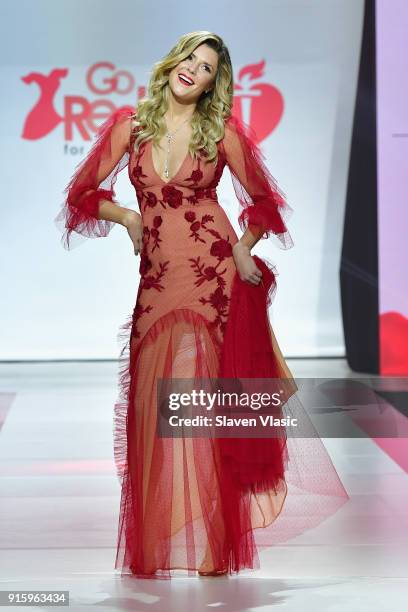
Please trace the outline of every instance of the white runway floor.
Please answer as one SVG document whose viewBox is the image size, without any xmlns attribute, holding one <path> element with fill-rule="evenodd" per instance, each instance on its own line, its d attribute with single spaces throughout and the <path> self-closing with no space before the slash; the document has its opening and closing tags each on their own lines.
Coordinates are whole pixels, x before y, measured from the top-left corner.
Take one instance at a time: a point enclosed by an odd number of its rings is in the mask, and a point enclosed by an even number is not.
<svg viewBox="0 0 408 612">
<path fill-rule="evenodd" d="M 225 612 L 282 610 L 301 612 L 353 611 L 360 612 L 408 610 L 408 479 L 406 471 L 370 438 L 348 439 L 325 439 L 326 446 L 351 500 L 320 526 L 280 546 L 260 552 L 261 570 L 244 570 L 240 575 L 210 578 L 178 576 L 168 580 L 141 580 L 121 577 L 114 565 L 120 490 L 113 462 L 112 435 L 112 411 L 117 393 L 117 362 L 65 362 L 59 363 L 0 363 L 0 555 L 0 590 L 69 590 L 71 610 L 117 610 L 178 612 L 220 609 Z M 364 376 L 350 372 L 344 360 L 287 360 L 295 377 L 326 377 Z M 26 610 L 34 608 L 8 606 L 4 609 Z"/>
</svg>

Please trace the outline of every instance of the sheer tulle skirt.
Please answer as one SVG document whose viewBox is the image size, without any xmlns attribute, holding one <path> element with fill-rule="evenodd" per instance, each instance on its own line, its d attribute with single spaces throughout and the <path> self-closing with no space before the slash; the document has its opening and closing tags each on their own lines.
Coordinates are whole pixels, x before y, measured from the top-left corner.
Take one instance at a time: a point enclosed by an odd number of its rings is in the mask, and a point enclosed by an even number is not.
<svg viewBox="0 0 408 612">
<path fill-rule="evenodd" d="M 132 317 L 120 328 L 120 395 L 115 405 L 114 434 L 115 460 L 122 488 L 121 495 L 117 551 L 115 565 L 123 573 L 145 578 L 171 578 L 174 570 L 187 570 L 189 575 L 196 575 L 197 570 L 208 571 L 227 569 L 231 573 L 246 568 L 260 568 L 258 549 L 283 542 L 317 525 L 338 510 L 348 497 L 320 437 L 259 440 L 246 441 L 242 439 L 228 440 L 206 437 L 165 438 L 157 436 L 157 379 L 162 378 L 213 378 L 231 375 L 219 336 L 206 318 L 190 308 L 173 309 L 158 319 L 140 340 L 131 335 Z M 264 375 L 292 378 L 268 319 L 258 308 L 254 321 L 266 349 L 255 361 Z M 299 418 L 308 418 L 299 400 L 294 394 L 284 407 L 285 415 L 295 411 Z M 254 446 L 258 443 L 258 463 L 252 463 Z M 242 350 L 246 351 L 245 338 L 241 333 Z M 266 327 L 263 332 L 259 325 L 259 316 Z"/>
<path fill-rule="evenodd" d="M 122 385 L 129 398 L 129 412 L 126 401 L 116 404 L 115 455 L 122 483 L 122 495 L 120 513 L 119 540 L 116 567 L 128 568 L 135 575 L 146 577 L 157 571 L 158 575 L 152 577 L 168 576 L 171 568 L 197 570 L 207 557 L 209 564 L 220 564 L 226 553 L 223 542 L 223 523 L 221 513 L 219 471 L 219 458 L 214 440 L 207 438 L 161 438 L 156 435 L 157 408 L 156 385 L 158 378 L 178 378 L 217 377 L 220 347 L 218 339 L 210 330 L 209 322 L 200 314 L 188 309 L 176 309 L 163 316 L 152 326 L 139 344 L 132 338 L 130 345 L 131 373 L 125 358 L 122 373 Z M 122 329 L 124 338 L 131 330 L 131 319 Z"/>
</svg>

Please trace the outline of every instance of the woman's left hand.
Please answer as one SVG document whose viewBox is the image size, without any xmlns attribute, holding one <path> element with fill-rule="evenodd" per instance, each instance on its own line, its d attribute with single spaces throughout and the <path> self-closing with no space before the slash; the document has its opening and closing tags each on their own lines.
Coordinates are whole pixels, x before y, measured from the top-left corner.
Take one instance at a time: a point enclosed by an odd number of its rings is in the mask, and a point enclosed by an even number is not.
<svg viewBox="0 0 408 612">
<path fill-rule="evenodd" d="M 238 241 L 233 247 L 233 256 L 240 279 L 254 285 L 258 285 L 261 281 L 262 277 L 262 271 L 257 266 L 252 256 L 251 256 L 249 247 Z"/>
</svg>

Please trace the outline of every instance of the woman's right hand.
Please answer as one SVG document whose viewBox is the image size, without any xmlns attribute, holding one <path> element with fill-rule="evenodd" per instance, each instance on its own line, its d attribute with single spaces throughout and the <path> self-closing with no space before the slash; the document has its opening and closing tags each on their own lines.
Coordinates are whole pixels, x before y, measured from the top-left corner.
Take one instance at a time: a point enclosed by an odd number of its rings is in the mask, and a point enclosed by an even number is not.
<svg viewBox="0 0 408 612">
<path fill-rule="evenodd" d="M 123 221 L 123 225 L 127 228 L 128 234 L 132 241 L 135 255 L 140 254 L 143 246 L 143 224 L 141 215 L 135 211 L 131 210 L 128 210 L 125 215 Z"/>
</svg>

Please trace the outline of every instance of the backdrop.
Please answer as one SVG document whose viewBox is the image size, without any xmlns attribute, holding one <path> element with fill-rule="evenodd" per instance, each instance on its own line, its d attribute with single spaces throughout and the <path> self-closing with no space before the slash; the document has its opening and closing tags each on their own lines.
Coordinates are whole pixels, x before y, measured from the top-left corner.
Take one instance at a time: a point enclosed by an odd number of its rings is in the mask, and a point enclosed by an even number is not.
<svg viewBox="0 0 408 612">
<path fill-rule="evenodd" d="M 268 164 L 294 211 L 289 223 L 295 245 L 287 252 L 259 242 L 252 251 L 278 265 L 278 290 L 270 311 L 274 329 L 285 356 L 344 356 L 338 275 L 352 121 L 361 41 L 363 0 L 206 1 L 205 5 L 157 0 L 154 5 L 144 1 L 44 0 L 17 0 L 1 4 L 1 77 L 4 91 L 0 99 L 2 123 L 2 215 L 0 249 L 2 280 L 0 359 L 117 358 L 116 336 L 119 326 L 133 309 L 137 293 L 139 260 L 123 227 L 116 226 L 108 237 L 90 240 L 70 252 L 64 250 L 54 220 L 63 200 L 63 191 L 75 167 L 91 147 L 97 125 L 86 124 L 77 117 L 91 104 L 100 115 L 99 125 L 111 109 L 134 102 L 145 92 L 153 63 L 164 56 L 182 33 L 200 29 L 214 31 L 225 39 L 233 62 L 237 97 L 245 98 L 242 115 L 262 136 L 260 144 Z M 238 207 L 227 167 L 219 186 L 219 198 L 240 237 Z M 118 179 L 116 193 L 121 204 L 136 208 L 136 199 L 125 170 Z"/>
</svg>

